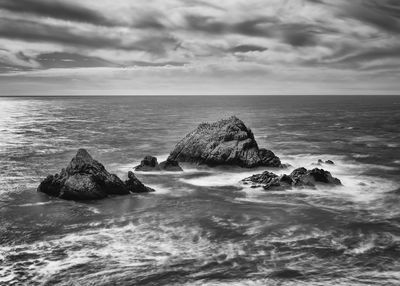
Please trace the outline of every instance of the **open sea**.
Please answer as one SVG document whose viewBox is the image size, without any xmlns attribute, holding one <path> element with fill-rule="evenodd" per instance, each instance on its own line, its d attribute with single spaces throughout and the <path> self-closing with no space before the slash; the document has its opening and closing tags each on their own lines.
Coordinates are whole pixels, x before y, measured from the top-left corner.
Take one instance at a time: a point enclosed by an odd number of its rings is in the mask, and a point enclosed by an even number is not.
<svg viewBox="0 0 400 286">
<path fill-rule="evenodd" d="M 309 285 L 400 285 L 400 97 L 314 96 L 243 97 L 74 97 L 0 98 L 0 285 Z M 343 186 L 330 189 L 271 191 L 250 188 L 240 183 L 241 179 L 265 170 L 206 168 L 184 165 L 184 173 L 135 173 L 142 182 L 157 190 L 152 194 L 112 197 L 101 201 L 85 202 L 62 201 L 36 192 L 37 186 L 47 175 L 57 173 L 66 166 L 79 148 L 85 148 L 110 171 L 125 179 L 128 172 L 146 155 L 155 155 L 161 162 L 182 137 L 203 122 L 212 122 L 233 115 L 239 116 L 254 133 L 259 146 L 273 150 L 291 168 L 271 171 L 282 174 L 299 167 L 313 168 L 318 159 L 335 161 L 335 165 L 322 166 L 342 181 Z"/>
</svg>

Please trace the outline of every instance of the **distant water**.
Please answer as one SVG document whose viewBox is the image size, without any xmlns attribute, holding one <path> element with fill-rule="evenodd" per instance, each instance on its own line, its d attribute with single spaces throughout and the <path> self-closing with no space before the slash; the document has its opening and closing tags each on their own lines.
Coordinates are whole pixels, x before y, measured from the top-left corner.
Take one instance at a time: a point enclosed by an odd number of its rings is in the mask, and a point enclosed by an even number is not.
<svg viewBox="0 0 400 286">
<path fill-rule="evenodd" d="M 325 97 L 205 97 L 15 98 L 0 98 L 0 285 L 400 285 L 400 97 Z M 52 199 L 35 191 L 42 178 L 66 166 L 78 148 L 85 148 L 111 171 L 122 177 L 147 154 L 165 158 L 180 138 L 204 121 L 213 121 L 236 114 L 252 129 L 260 146 L 272 149 L 284 162 L 293 165 L 291 169 L 302 166 L 312 168 L 318 159 L 335 161 L 336 165 L 323 166 L 342 180 L 344 186 L 333 189 L 297 190 L 282 192 L 250 189 L 239 184 L 239 180 L 263 170 L 198 169 L 194 166 L 186 166 L 184 174 L 137 174 L 142 181 L 158 191 L 153 194 L 110 198 L 102 201 L 81 203 Z"/>
</svg>

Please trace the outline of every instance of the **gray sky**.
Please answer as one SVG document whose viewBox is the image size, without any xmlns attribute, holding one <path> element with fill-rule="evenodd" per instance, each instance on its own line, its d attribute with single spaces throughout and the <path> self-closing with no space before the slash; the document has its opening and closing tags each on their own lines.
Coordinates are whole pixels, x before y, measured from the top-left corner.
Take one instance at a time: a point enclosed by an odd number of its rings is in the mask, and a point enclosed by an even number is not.
<svg viewBox="0 0 400 286">
<path fill-rule="evenodd" d="M 84 94 L 362 94 L 400 94 L 400 0 L 164 0 L 133 1 L 129 0 L 0 0 L 0 95 L 24 94 L 53 95 Z"/>
</svg>

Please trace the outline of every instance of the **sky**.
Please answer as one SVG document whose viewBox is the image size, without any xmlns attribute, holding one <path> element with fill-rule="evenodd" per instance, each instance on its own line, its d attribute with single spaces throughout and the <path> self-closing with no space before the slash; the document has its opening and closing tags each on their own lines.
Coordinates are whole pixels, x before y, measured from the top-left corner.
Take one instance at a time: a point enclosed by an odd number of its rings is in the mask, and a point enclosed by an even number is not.
<svg viewBox="0 0 400 286">
<path fill-rule="evenodd" d="M 149 0 L 0 0 L 0 95 L 166 95 L 217 94 L 236 95 L 259 94 L 271 95 L 300 94 L 400 94 L 400 0 Z"/>
</svg>

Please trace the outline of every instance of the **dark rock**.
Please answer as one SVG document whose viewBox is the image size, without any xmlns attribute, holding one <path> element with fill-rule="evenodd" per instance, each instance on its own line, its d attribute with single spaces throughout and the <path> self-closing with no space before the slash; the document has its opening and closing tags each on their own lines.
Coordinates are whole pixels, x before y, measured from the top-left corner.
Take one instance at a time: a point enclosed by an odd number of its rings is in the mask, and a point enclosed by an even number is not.
<svg viewBox="0 0 400 286">
<path fill-rule="evenodd" d="M 300 168 L 295 170 L 294 170 L 290 176 L 293 180 L 294 181 L 294 185 L 298 185 L 302 186 L 304 185 L 309 186 L 313 186 L 316 184 L 340 185 L 341 185 L 341 181 L 338 179 L 333 177 L 330 172 L 329 172 L 325 170 L 316 168 L 312 170 L 307 170 L 304 168 Z"/>
<path fill-rule="evenodd" d="M 146 156 L 141 162 L 141 164 L 135 167 L 135 171 L 140 171 L 144 172 L 149 171 L 158 171 L 179 172 L 184 170 L 180 167 L 178 162 L 174 160 L 168 158 L 166 161 L 162 162 L 159 165 L 157 158 L 152 156 Z"/>
<path fill-rule="evenodd" d="M 37 190 L 52 196 L 70 200 L 88 200 L 101 199 L 106 197 L 109 195 L 126 195 L 135 189 L 129 189 L 125 183 L 115 175 L 108 172 L 102 164 L 92 158 L 86 150 L 80 149 L 68 165 L 66 169 L 62 169 L 60 174 L 52 175 L 48 176 L 44 181 L 42 181 Z"/>
<path fill-rule="evenodd" d="M 249 168 L 262 166 L 269 167 L 282 167 L 280 159 L 271 151 L 264 149 L 259 149 L 258 145 L 251 130 L 237 117 L 231 117 L 231 118 L 219 121 L 211 124 L 207 123 L 200 124 L 197 129 L 190 133 L 177 144 L 175 148 L 171 153 L 168 159 L 180 162 L 187 162 L 212 166 L 223 165 L 231 165 Z"/>
<path fill-rule="evenodd" d="M 158 162 L 156 157 L 151 156 L 147 156 L 141 161 L 140 165 L 139 165 L 135 167 L 135 171 L 158 171 L 160 170 Z"/>
<path fill-rule="evenodd" d="M 159 166 L 161 170 L 172 172 L 180 172 L 184 170 L 180 167 L 178 161 L 173 160 L 168 158 L 166 161 L 160 163 Z"/>
<path fill-rule="evenodd" d="M 330 172 L 320 169 L 316 168 L 312 170 L 308 170 L 304 168 L 299 168 L 295 170 L 289 175 L 285 175 L 279 176 L 273 173 L 266 171 L 264 173 L 252 176 L 241 181 L 246 184 L 251 183 L 253 188 L 258 187 L 262 187 L 267 190 L 274 189 L 279 189 L 280 190 L 285 189 L 289 189 L 293 187 L 314 187 L 319 184 L 328 185 L 342 185 L 339 179 L 333 177 Z"/>
<path fill-rule="evenodd" d="M 319 165 L 326 164 L 331 165 L 335 165 L 335 164 L 332 160 L 328 160 L 324 162 L 323 160 L 319 159 L 317 164 Z"/>
<path fill-rule="evenodd" d="M 132 171 L 129 171 L 128 174 L 128 180 L 124 182 L 128 190 L 133 193 L 141 193 L 154 192 L 155 190 L 151 188 L 146 186 L 138 180 Z"/>
<path fill-rule="evenodd" d="M 268 186 L 268 188 L 279 186 L 279 176 L 271 172 L 265 171 L 264 173 L 255 175 L 252 176 L 243 180 L 243 182 L 249 182 L 253 183 L 252 188 L 264 186 Z"/>
</svg>

